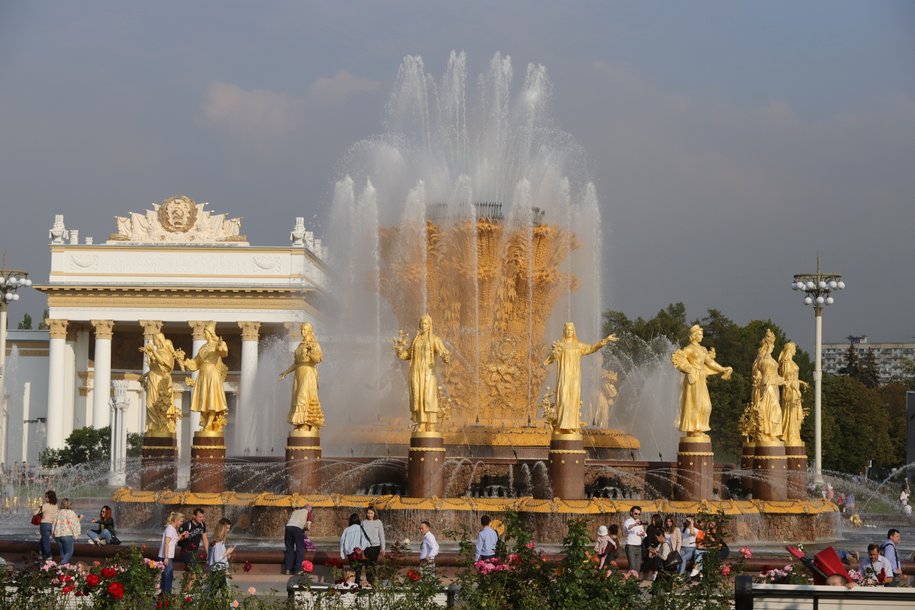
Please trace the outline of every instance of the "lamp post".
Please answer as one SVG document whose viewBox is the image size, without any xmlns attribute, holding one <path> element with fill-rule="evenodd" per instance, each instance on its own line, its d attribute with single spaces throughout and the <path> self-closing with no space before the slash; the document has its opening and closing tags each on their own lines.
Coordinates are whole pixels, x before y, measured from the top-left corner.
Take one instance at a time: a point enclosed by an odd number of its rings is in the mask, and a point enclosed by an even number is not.
<svg viewBox="0 0 915 610">
<path fill-rule="evenodd" d="M 26 271 L 6 268 L 5 261 L 0 271 L 0 461 L 6 461 L 7 415 L 5 388 L 5 382 L 6 372 L 5 368 L 7 329 L 7 308 L 8 304 L 19 300 L 20 296 L 17 292 L 20 287 L 30 287 L 32 283 Z"/>
<path fill-rule="evenodd" d="M 844 289 L 845 285 L 840 274 L 821 272 L 818 256 L 816 273 L 794 275 L 792 289 L 806 293 L 802 303 L 814 308 L 816 324 L 815 349 L 815 369 L 814 373 L 815 389 L 815 408 L 814 412 L 815 432 L 815 453 L 814 478 L 815 484 L 822 484 L 822 428 L 821 405 L 822 377 L 822 314 L 824 306 L 832 305 L 834 301 L 833 292 Z"/>
</svg>

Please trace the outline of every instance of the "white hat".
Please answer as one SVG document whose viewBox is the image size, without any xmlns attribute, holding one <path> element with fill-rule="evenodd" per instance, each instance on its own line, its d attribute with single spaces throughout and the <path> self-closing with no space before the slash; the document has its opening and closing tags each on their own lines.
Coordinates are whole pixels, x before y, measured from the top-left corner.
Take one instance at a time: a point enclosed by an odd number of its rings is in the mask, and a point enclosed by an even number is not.
<svg viewBox="0 0 915 610">
<path fill-rule="evenodd" d="M 603 525 L 600 525 L 598 529 L 598 535 L 601 536 L 606 536 L 608 535 L 608 531 L 607 526 Z"/>
</svg>

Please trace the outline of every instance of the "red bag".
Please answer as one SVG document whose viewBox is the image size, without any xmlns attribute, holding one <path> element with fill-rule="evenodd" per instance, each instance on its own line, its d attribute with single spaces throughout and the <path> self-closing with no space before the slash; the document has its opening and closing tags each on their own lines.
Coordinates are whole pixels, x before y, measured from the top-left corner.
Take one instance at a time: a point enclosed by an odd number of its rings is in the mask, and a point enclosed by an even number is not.
<svg viewBox="0 0 915 610">
<path fill-rule="evenodd" d="M 42 522 L 43 514 L 44 513 L 40 512 L 36 514 L 31 518 L 31 524 L 35 526 L 39 526 Z"/>
</svg>

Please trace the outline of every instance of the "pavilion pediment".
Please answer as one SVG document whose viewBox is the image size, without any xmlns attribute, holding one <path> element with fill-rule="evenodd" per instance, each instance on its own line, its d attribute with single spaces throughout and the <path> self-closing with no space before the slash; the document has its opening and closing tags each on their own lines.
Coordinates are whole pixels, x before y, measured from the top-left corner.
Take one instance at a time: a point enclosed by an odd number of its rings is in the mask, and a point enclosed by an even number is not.
<svg viewBox="0 0 915 610">
<path fill-rule="evenodd" d="M 207 203 L 198 203 L 185 195 L 177 195 L 152 204 L 152 209 L 141 213 L 132 212 L 126 217 L 116 216 L 117 232 L 110 235 L 108 243 L 171 244 L 197 244 L 214 243 L 244 246 L 248 245 L 246 236 L 240 234 L 241 218 L 228 218 L 226 213 L 213 213 L 204 209 Z"/>
</svg>

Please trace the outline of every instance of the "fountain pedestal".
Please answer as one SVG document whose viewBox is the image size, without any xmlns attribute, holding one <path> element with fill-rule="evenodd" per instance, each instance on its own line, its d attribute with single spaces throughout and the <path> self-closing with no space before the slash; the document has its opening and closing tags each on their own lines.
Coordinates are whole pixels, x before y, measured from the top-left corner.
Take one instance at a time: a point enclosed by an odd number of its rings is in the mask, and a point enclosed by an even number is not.
<svg viewBox="0 0 915 610">
<path fill-rule="evenodd" d="M 752 442 L 744 442 L 742 449 L 741 460 L 740 465 L 740 469 L 746 473 L 741 479 L 741 485 L 744 492 L 748 493 L 752 493 L 753 489 L 753 478 L 752 474 L 755 451 L 755 444 Z"/>
<path fill-rule="evenodd" d="M 416 431 L 411 436 L 408 457 L 407 480 L 407 496 L 417 498 L 444 497 L 444 490 L 443 466 L 445 457 L 444 439 L 441 433 Z"/>
<path fill-rule="evenodd" d="M 222 432 L 203 432 L 199 431 L 194 434 L 191 449 L 191 470 L 190 491 L 197 493 L 222 493 L 225 489 L 225 458 L 226 452 L 225 439 Z"/>
<path fill-rule="evenodd" d="M 319 430 L 293 430 L 287 438 L 286 453 L 286 477 L 288 493 L 293 494 L 304 494 L 317 493 L 321 483 L 319 470 L 321 457 L 320 437 Z"/>
<path fill-rule="evenodd" d="M 785 455 L 785 445 L 780 441 L 756 441 L 753 465 L 754 474 L 753 495 L 754 499 L 770 501 L 783 501 L 788 499 L 787 480 L 787 461 Z"/>
<path fill-rule="evenodd" d="M 177 444 L 175 434 L 160 435 L 144 434 L 141 456 L 140 489 L 144 490 L 155 491 L 173 490 L 177 488 Z"/>
<path fill-rule="evenodd" d="M 789 499 L 806 499 L 807 495 L 807 461 L 806 448 L 804 442 L 798 443 L 785 443 L 785 450 L 787 466 L 788 489 L 787 493 Z"/>
<path fill-rule="evenodd" d="M 675 494 L 675 499 L 681 501 L 695 501 L 712 498 L 713 488 L 712 484 L 714 471 L 714 457 L 711 440 L 706 434 L 701 436 L 688 436 L 680 438 L 677 457 L 677 472 Z"/>
<path fill-rule="evenodd" d="M 578 433 L 554 433 L 550 439 L 549 462 L 549 474 L 554 497 L 565 499 L 585 499 L 585 463 L 586 455 L 582 435 Z"/>
</svg>

